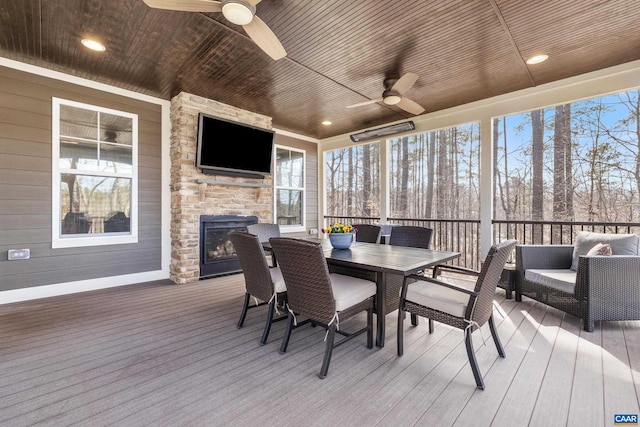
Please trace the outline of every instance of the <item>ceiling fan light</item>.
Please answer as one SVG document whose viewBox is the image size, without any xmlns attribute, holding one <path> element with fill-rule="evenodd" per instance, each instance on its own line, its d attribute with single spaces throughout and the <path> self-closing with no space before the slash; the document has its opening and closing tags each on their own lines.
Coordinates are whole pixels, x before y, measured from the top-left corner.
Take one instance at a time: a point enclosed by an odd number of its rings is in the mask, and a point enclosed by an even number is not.
<svg viewBox="0 0 640 427">
<path fill-rule="evenodd" d="M 388 105 L 394 105 L 398 104 L 401 100 L 402 99 L 401 96 L 395 94 L 391 94 L 389 95 L 388 95 L 383 98 L 383 102 Z"/>
<path fill-rule="evenodd" d="M 222 6 L 222 13 L 227 20 L 232 23 L 238 25 L 245 25 L 249 24 L 252 20 L 255 12 L 255 8 L 241 0 L 234 0 L 225 2 Z"/>
</svg>

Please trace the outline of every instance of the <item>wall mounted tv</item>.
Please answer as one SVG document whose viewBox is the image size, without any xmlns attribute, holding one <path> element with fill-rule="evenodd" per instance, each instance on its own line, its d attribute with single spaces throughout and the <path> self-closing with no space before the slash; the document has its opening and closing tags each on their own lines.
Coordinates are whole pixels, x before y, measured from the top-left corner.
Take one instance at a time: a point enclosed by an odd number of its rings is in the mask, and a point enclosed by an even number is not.
<svg viewBox="0 0 640 427">
<path fill-rule="evenodd" d="M 273 131 L 222 119 L 199 112 L 197 144 L 196 167 L 200 168 L 204 173 L 213 174 L 237 176 L 253 178 L 263 178 L 271 173 L 274 138 Z"/>
</svg>

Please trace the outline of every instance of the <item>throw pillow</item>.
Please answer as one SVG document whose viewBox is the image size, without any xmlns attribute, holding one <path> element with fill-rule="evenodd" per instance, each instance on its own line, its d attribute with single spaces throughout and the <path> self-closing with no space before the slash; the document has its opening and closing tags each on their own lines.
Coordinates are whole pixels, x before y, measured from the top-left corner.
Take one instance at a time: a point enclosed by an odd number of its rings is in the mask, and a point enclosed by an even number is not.
<svg viewBox="0 0 640 427">
<path fill-rule="evenodd" d="M 608 244 L 598 243 L 598 244 L 588 251 L 586 255 L 589 256 L 611 256 L 612 254 L 612 250 L 610 245 Z"/>
<path fill-rule="evenodd" d="M 576 271 L 577 269 L 579 256 L 588 254 L 589 250 L 599 243 L 605 244 L 609 244 L 613 253 L 617 255 L 639 255 L 640 237 L 635 234 L 615 234 L 599 233 L 584 231 L 578 233 L 575 242 L 572 263 L 570 269 Z"/>
</svg>

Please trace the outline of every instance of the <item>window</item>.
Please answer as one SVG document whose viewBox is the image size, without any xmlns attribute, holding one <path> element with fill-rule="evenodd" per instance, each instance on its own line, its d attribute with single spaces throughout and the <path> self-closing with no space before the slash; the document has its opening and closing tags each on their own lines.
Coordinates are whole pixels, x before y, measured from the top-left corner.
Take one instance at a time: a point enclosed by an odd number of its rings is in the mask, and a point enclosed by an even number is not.
<svg viewBox="0 0 640 427">
<path fill-rule="evenodd" d="M 638 89 L 497 118 L 494 121 L 494 151 L 495 219 L 506 220 L 617 222 L 640 222 L 639 204 L 640 162 L 639 136 L 640 102 Z"/>
<path fill-rule="evenodd" d="M 327 215 L 332 216 L 380 217 L 380 147 L 378 143 L 360 145 L 326 152 L 325 156 L 326 170 L 326 188 Z"/>
<path fill-rule="evenodd" d="M 460 219 L 473 220 L 479 218 L 480 190 L 479 186 L 480 138 L 479 122 L 449 128 L 425 132 L 389 140 L 389 175 L 390 217 L 400 218 L 445 219 Z"/>
<path fill-rule="evenodd" d="M 275 166 L 275 187 L 274 208 L 276 223 L 280 225 L 283 232 L 292 231 L 305 231 L 305 213 L 304 209 L 305 203 L 305 152 L 286 147 L 281 147 L 276 145 Z"/>
<path fill-rule="evenodd" d="M 137 115 L 55 98 L 53 102 L 52 168 L 53 176 L 52 248 L 129 243 L 137 243 L 137 146 L 138 130 Z"/>
</svg>

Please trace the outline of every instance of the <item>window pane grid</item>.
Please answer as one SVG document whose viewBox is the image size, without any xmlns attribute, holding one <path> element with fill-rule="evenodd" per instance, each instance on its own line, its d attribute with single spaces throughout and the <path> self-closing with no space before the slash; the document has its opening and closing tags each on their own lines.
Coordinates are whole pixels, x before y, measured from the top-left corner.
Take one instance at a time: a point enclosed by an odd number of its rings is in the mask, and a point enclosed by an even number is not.
<svg viewBox="0 0 640 427">
<path fill-rule="evenodd" d="M 57 149 L 57 159 L 54 158 L 54 176 L 59 184 L 54 187 L 57 194 L 54 200 L 54 243 L 59 239 L 80 238 L 99 235 L 110 236 L 117 235 L 132 236 L 132 215 L 134 215 L 134 189 L 135 185 L 134 146 L 137 138 L 133 131 L 137 128 L 137 116 L 126 113 L 119 114 L 113 110 L 106 112 L 97 107 L 67 101 L 70 105 L 61 100 L 53 103 L 58 109 L 59 124 L 54 127 L 54 139 L 59 142 Z M 92 244 L 100 244 L 95 239 Z"/>
<path fill-rule="evenodd" d="M 300 227 L 304 225 L 304 152 L 297 151 L 282 147 L 276 147 L 275 166 L 275 205 L 274 209 L 275 213 L 275 222 L 281 226 Z"/>
</svg>

